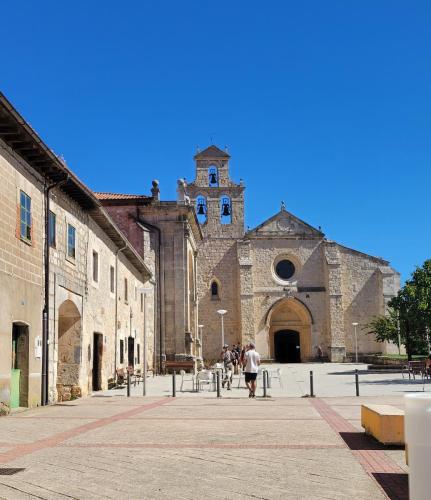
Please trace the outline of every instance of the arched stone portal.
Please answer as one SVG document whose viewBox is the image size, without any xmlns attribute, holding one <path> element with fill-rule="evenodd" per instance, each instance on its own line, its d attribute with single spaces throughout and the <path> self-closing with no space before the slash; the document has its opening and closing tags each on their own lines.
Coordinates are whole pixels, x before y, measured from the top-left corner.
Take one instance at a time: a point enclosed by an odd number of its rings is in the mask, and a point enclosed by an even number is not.
<svg viewBox="0 0 431 500">
<path fill-rule="evenodd" d="M 66 300 L 61 305 L 59 309 L 58 320 L 58 355 L 57 378 L 57 388 L 59 401 L 67 400 L 74 396 L 80 396 L 79 381 L 79 375 L 81 360 L 81 316 L 75 304 L 70 300 Z"/>
<path fill-rule="evenodd" d="M 266 323 L 269 330 L 268 339 L 268 351 L 273 359 L 280 362 L 303 362 L 311 359 L 311 330 L 312 318 L 310 313 L 306 306 L 296 299 L 292 298 L 284 298 L 274 304 L 268 313 Z"/>
</svg>

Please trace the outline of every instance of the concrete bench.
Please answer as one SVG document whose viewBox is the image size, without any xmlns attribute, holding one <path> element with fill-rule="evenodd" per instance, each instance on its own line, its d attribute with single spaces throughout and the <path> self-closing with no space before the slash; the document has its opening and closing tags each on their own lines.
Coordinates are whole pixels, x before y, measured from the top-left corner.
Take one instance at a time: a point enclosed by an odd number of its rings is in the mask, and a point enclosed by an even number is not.
<svg viewBox="0 0 431 500">
<path fill-rule="evenodd" d="M 404 445 L 404 411 L 393 406 L 387 405 L 363 404 L 361 407 L 361 426 L 365 429 L 365 433 L 372 436 L 380 442 L 386 445 Z"/>
</svg>

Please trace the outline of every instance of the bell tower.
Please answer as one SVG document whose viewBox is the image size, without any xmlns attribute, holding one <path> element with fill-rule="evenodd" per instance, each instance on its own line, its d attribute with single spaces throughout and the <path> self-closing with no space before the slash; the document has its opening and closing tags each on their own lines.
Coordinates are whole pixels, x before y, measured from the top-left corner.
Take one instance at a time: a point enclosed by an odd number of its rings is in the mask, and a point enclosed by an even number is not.
<svg viewBox="0 0 431 500">
<path fill-rule="evenodd" d="M 242 238 L 244 234 L 244 186 L 242 181 L 238 184 L 232 181 L 229 175 L 229 163 L 230 155 L 216 146 L 212 145 L 193 156 L 196 163 L 196 176 L 194 181 L 187 186 L 187 193 L 195 207 L 204 237 L 211 238 Z"/>
</svg>

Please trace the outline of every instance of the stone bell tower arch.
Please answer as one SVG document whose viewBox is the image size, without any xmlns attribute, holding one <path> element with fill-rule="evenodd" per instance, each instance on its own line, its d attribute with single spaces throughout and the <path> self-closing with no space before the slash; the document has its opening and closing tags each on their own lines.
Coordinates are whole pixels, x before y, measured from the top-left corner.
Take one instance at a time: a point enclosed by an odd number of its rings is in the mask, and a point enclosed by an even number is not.
<svg viewBox="0 0 431 500">
<path fill-rule="evenodd" d="M 196 173 L 195 180 L 187 186 L 187 194 L 195 207 L 197 216 L 204 236 L 198 248 L 198 282 L 199 324 L 203 325 L 203 337 L 202 348 L 204 359 L 217 359 L 221 350 L 221 322 L 217 310 L 225 309 L 227 313 L 224 317 L 225 340 L 229 345 L 242 341 L 241 330 L 238 256 L 237 251 L 237 242 L 244 237 L 244 193 L 245 187 L 242 181 L 236 183 L 230 178 L 229 165 L 230 155 L 216 146 L 212 145 L 194 155 Z"/>
<path fill-rule="evenodd" d="M 213 238 L 242 238 L 244 234 L 244 185 L 242 181 L 236 183 L 230 178 L 229 167 L 230 154 L 213 145 L 193 156 L 196 163 L 196 179 L 187 186 L 187 193 L 195 207 L 204 235 Z"/>
</svg>

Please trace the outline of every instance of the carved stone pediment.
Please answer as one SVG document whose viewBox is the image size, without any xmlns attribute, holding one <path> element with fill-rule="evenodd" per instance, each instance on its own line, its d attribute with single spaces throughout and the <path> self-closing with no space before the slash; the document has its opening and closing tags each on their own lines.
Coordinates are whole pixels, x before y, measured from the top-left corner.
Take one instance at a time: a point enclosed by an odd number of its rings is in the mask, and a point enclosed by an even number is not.
<svg viewBox="0 0 431 500">
<path fill-rule="evenodd" d="M 270 236 L 288 237 L 295 236 L 293 237 L 300 236 L 323 237 L 324 236 L 322 232 L 306 223 L 284 209 L 281 210 L 281 211 L 252 230 L 247 233 L 247 237 Z"/>
</svg>

